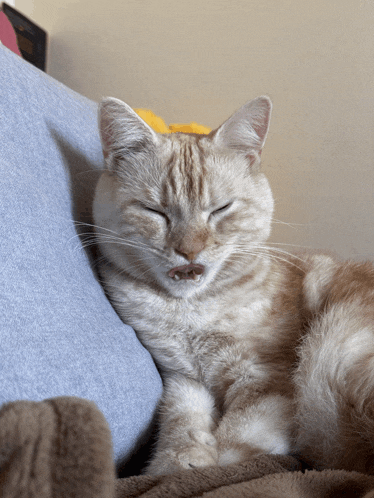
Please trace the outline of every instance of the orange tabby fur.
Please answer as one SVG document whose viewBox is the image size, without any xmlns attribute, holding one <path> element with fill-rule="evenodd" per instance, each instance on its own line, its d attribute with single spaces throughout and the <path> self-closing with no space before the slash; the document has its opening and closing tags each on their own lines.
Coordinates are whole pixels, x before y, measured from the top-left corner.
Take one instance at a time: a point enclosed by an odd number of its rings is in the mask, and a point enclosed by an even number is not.
<svg viewBox="0 0 374 498">
<path fill-rule="evenodd" d="M 326 255 L 305 253 L 293 256 L 267 246 L 273 211 L 273 198 L 267 181 L 260 169 L 260 157 L 269 126 L 271 103 L 266 96 L 247 103 L 219 128 L 208 135 L 182 134 L 158 135 L 125 104 L 115 99 L 105 99 L 100 105 L 100 130 L 107 167 L 98 184 L 94 204 L 96 229 L 102 257 L 101 274 L 110 299 L 124 322 L 133 326 L 139 338 L 152 354 L 163 376 L 165 387 L 160 413 L 160 431 L 155 453 L 148 468 L 150 474 L 169 473 L 180 468 L 240 462 L 260 453 L 295 453 L 314 466 L 373 472 L 374 438 L 374 272 L 371 264 L 341 263 Z"/>
</svg>

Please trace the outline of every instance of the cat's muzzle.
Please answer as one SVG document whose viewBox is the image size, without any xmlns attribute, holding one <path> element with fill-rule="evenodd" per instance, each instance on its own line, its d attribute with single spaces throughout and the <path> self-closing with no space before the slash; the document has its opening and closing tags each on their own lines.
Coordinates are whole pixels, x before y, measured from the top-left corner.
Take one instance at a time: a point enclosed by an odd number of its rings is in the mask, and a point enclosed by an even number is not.
<svg viewBox="0 0 374 498">
<path fill-rule="evenodd" d="M 191 263 L 190 264 L 176 267 L 171 270 L 168 275 L 175 280 L 179 280 L 184 279 L 199 281 L 205 269 L 203 265 Z"/>
</svg>

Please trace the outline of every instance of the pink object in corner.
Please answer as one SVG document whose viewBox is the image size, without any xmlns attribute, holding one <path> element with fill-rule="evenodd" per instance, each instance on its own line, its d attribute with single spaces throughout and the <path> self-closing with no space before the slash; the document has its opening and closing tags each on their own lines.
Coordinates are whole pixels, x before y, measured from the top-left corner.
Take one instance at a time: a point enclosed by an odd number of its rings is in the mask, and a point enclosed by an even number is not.
<svg viewBox="0 0 374 498">
<path fill-rule="evenodd" d="M 0 12 L 0 40 L 2 44 L 11 50 L 18 55 L 21 56 L 17 43 L 16 35 L 12 25 L 5 14 L 2 12 Z"/>
</svg>

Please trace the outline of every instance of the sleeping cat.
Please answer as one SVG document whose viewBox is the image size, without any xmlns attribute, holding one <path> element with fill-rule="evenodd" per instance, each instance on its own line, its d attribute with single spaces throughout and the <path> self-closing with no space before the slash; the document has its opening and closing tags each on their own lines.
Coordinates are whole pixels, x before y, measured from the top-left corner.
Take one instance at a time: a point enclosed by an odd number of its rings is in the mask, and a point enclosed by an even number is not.
<svg viewBox="0 0 374 498">
<path fill-rule="evenodd" d="M 155 453 L 148 468 L 148 474 L 165 474 L 179 469 L 245 461 L 260 453 L 295 454 L 317 468 L 336 468 L 373 472 L 374 440 L 374 272 L 371 264 L 341 263 L 323 254 L 286 255 L 265 246 L 271 227 L 273 200 L 269 184 L 260 169 L 260 156 L 267 135 L 271 111 L 270 98 L 260 97 L 243 106 L 221 126 L 208 135 L 182 134 L 157 135 L 126 103 L 111 98 L 105 99 L 99 108 L 99 122 L 106 168 L 98 184 L 94 204 L 94 215 L 99 245 L 103 258 L 100 271 L 109 297 L 123 321 L 133 326 L 140 340 L 151 353 L 162 374 L 165 388 L 160 411 L 160 431 Z"/>
</svg>

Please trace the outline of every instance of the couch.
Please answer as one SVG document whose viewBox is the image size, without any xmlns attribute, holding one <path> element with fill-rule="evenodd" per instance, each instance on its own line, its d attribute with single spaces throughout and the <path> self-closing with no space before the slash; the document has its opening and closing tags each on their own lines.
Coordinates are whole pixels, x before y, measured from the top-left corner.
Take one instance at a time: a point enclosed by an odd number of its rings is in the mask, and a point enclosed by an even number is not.
<svg viewBox="0 0 374 498">
<path fill-rule="evenodd" d="M 0 307 L 1 311 L 0 386 L 0 404 L 18 400 L 38 401 L 67 395 L 92 400 L 106 417 L 112 435 L 114 456 L 117 466 L 127 462 L 151 429 L 155 409 L 162 390 L 161 379 L 148 352 L 142 347 L 131 328 L 123 324 L 109 303 L 98 280 L 92 254 L 81 242 L 92 235 L 90 207 L 95 186 L 103 161 L 97 125 L 97 104 L 77 94 L 0 45 L 0 213 L 1 241 L 0 245 L 1 277 Z"/>
</svg>

